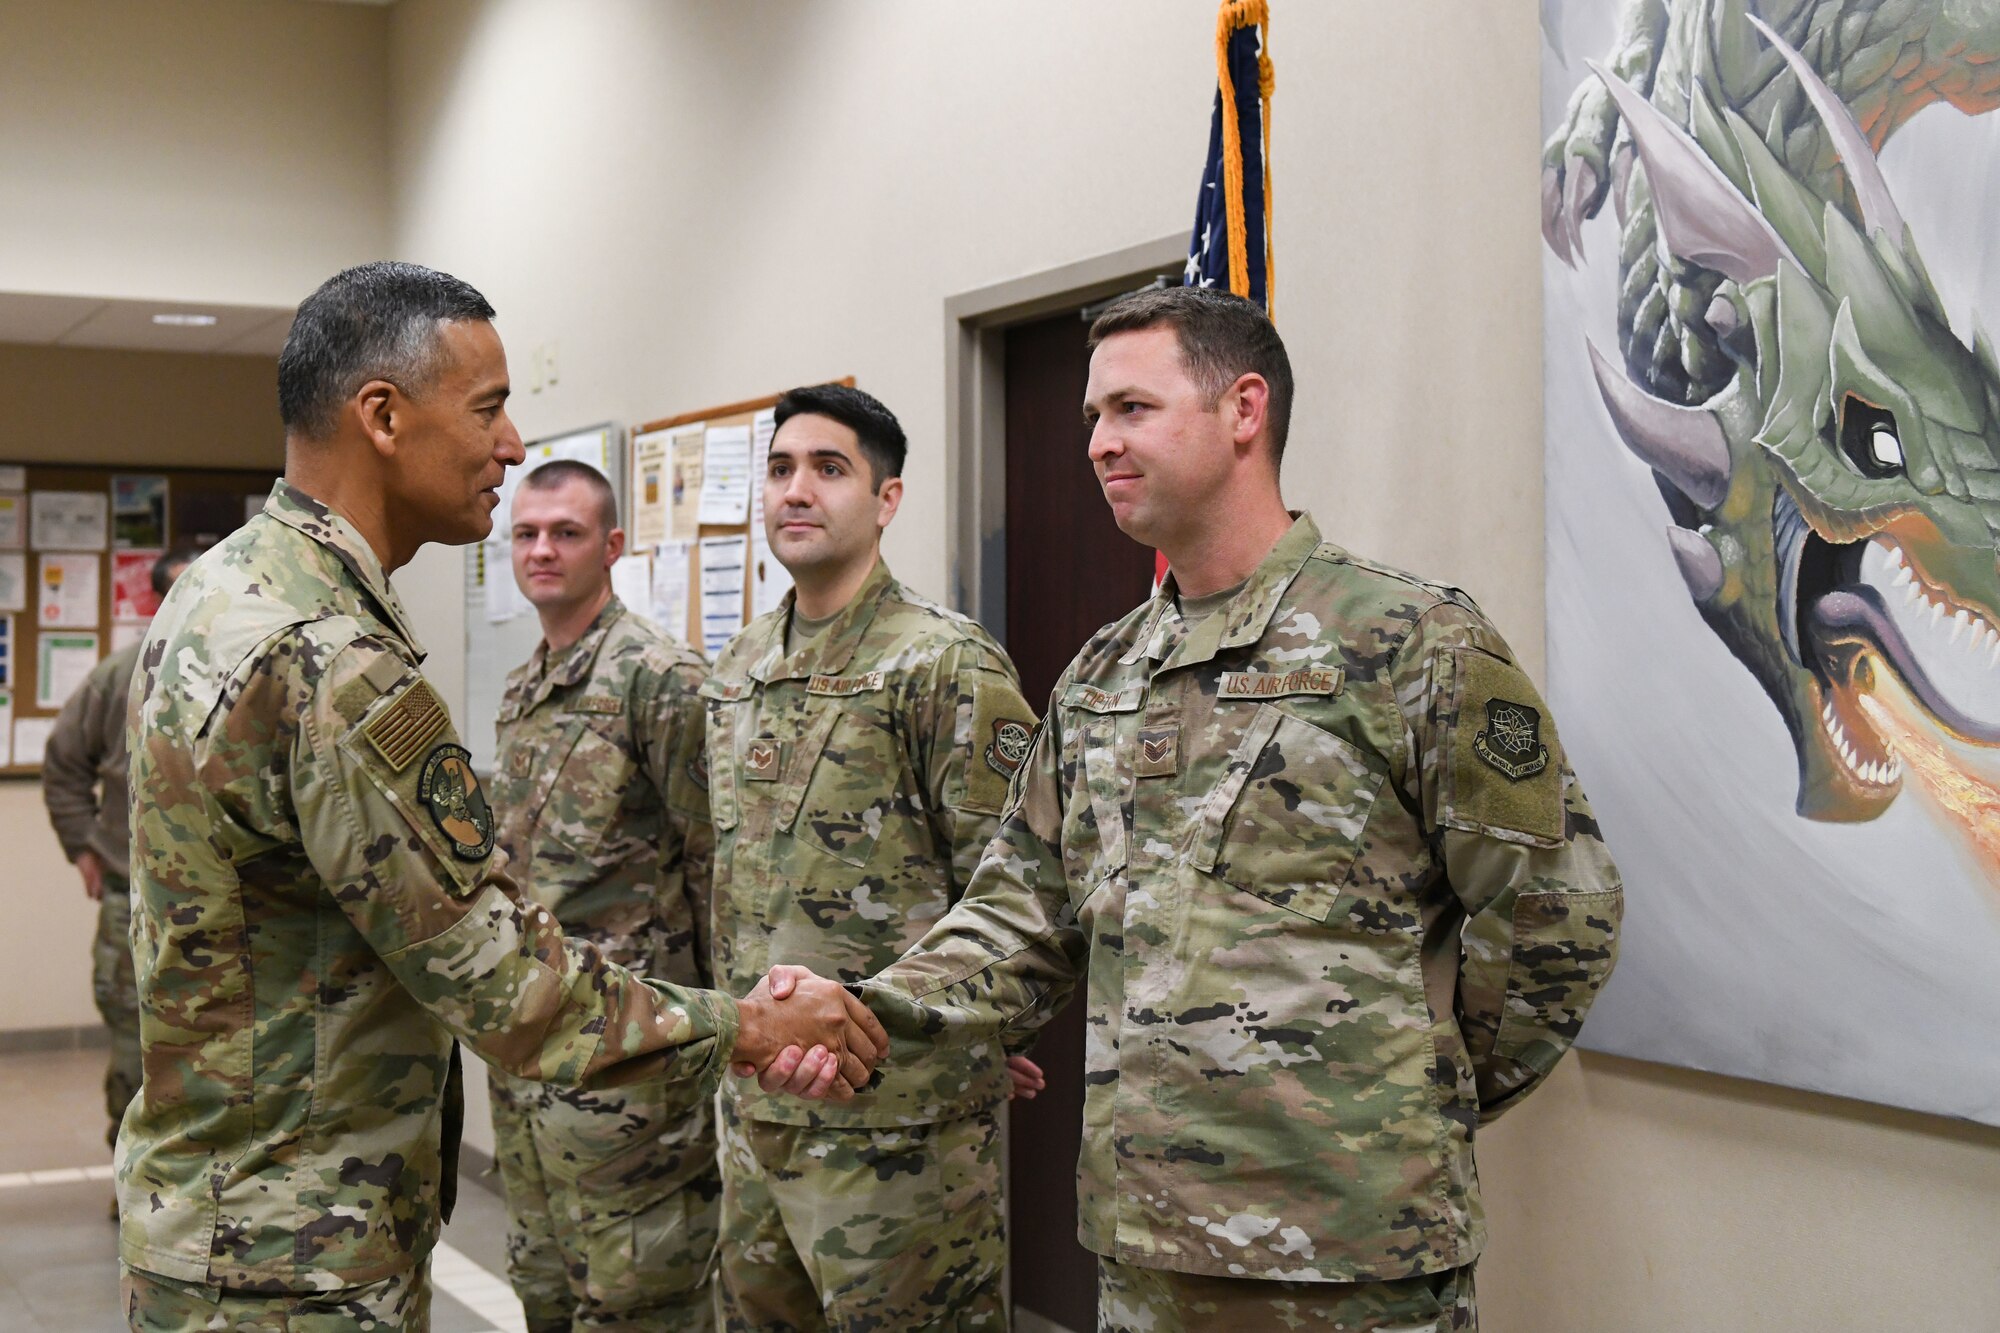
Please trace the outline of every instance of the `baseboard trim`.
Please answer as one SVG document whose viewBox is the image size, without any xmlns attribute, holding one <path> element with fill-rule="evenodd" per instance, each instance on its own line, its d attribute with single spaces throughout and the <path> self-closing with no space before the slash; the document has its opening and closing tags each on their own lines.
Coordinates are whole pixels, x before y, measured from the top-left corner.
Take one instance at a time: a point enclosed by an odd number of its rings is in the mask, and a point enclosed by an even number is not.
<svg viewBox="0 0 2000 1333">
<path fill-rule="evenodd" d="M 80 1026 L 37 1028 L 0 1031 L 0 1056 L 16 1054 L 34 1054 L 78 1050 L 106 1049 L 109 1045 L 109 1030 L 98 1024 Z"/>
</svg>

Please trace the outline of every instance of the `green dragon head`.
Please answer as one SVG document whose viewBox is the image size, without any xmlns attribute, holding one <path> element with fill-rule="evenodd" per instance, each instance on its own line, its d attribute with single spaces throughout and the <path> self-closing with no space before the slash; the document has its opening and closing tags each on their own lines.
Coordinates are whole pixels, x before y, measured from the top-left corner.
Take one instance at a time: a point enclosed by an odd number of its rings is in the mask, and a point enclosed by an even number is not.
<svg viewBox="0 0 2000 1333">
<path fill-rule="evenodd" d="M 1762 134 L 1695 83 L 1685 128 L 1605 69 L 1595 66 L 1628 125 L 1658 222 L 1659 245 L 1677 262 L 1721 276 L 1705 309 L 1686 312 L 1705 323 L 1735 367 L 1726 389 L 1693 407 L 1653 396 L 1591 347 L 1597 381 L 1620 437 L 1657 472 L 1673 518 L 1668 545 L 1703 618 L 1776 703 L 1793 736 L 1799 765 L 1798 813 L 1824 821 L 1874 818 L 1900 793 L 1905 768 L 1860 700 L 1895 683 L 1941 733 L 1974 746 L 2000 746 L 2000 367 L 1983 335 L 1969 348 L 1954 333 L 1861 129 L 1806 61 L 1759 20 L 1750 18 L 1798 77 L 1839 158 L 1852 199 L 1824 199 L 1788 170 Z"/>
</svg>

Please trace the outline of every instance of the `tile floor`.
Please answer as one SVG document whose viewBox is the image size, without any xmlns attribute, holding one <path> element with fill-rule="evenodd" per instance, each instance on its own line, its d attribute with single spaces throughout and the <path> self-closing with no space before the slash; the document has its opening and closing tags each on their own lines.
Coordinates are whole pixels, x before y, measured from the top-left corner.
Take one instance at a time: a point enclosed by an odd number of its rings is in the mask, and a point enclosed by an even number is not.
<svg viewBox="0 0 2000 1333">
<path fill-rule="evenodd" d="M 114 1333 L 123 1326 L 117 1311 L 116 1230 L 108 1215 L 111 1197 L 100 1088 L 104 1054 L 100 1049 L 0 1056 L 0 1333 Z M 434 1264 L 433 1333 L 514 1333 L 522 1327 L 520 1308 L 506 1284 L 504 1274 L 505 1213 L 498 1196 L 469 1176 L 461 1184 L 456 1212 Z"/>
</svg>

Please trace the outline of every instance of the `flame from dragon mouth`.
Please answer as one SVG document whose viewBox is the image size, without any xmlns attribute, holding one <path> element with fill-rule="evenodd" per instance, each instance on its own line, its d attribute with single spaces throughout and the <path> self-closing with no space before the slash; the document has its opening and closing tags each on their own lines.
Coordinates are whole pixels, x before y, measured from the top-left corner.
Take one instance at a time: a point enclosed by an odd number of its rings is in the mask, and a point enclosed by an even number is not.
<svg viewBox="0 0 2000 1333">
<path fill-rule="evenodd" d="M 1858 706 L 1919 788 L 1951 823 L 1960 828 L 1988 878 L 2000 885 L 2000 777 L 1963 745 L 1955 744 L 1943 734 L 1893 672 L 1877 669 L 1861 673 L 1871 686 L 1857 694 Z"/>
</svg>

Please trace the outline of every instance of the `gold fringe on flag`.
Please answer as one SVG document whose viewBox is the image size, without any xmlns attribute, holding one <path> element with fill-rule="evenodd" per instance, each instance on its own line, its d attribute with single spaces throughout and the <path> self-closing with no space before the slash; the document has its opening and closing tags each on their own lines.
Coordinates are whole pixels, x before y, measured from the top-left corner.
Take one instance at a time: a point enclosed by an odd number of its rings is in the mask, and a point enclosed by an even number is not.
<svg viewBox="0 0 2000 1333">
<path fill-rule="evenodd" d="M 1266 273 L 1266 311 L 1275 321 L 1275 256 L 1273 240 L 1273 173 L 1270 155 L 1274 70 L 1269 51 L 1269 23 L 1268 0 L 1224 0 L 1219 9 L 1216 44 L 1219 89 L 1225 113 L 1222 118 L 1226 221 L 1229 249 L 1229 282 L 1233 294 L 1249 296 L 1249 280 L 1243 151 L 1233 83 L 1228 56 L 1230 39 L 1237 29 L 1250 26 L 1261 27 L 1258 69 L 1263 147 L 1264 238 Z"/>
</svg>

